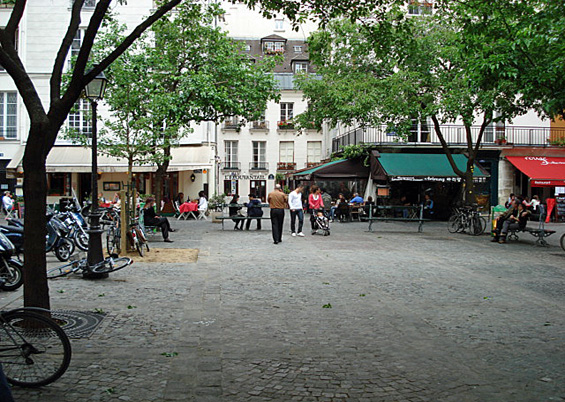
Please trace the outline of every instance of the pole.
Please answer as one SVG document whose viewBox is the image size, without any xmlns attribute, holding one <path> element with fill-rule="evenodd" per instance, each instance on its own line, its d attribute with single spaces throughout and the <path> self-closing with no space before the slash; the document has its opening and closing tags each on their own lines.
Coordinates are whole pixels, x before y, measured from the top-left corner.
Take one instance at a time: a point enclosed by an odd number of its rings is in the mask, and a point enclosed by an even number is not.
<svg viewBox="0 0 565 402">
<path fill-rule="evenodd" d="M 101 215 L 98 206 L 98 187 L 97 183 L 98 179 L 97 164 L 97 102 L 91 99 L 90 101 L 92 108 L 92 142 L 91 146 L 92 150 L 91 173 L 91 196 L 92 202 L 89 217 L 89 221 L 90 227 L 88 231 L 89 237 L 89 241 L 87 255 L 87 262 L 89 267 L 95 266 L 104 260 L 102 245 L 102 230 L 99 223 Z M 108 277 L 108 274 L 102 274 L 84 273 L 82 277 L 92 279 Z"/>
</svg>

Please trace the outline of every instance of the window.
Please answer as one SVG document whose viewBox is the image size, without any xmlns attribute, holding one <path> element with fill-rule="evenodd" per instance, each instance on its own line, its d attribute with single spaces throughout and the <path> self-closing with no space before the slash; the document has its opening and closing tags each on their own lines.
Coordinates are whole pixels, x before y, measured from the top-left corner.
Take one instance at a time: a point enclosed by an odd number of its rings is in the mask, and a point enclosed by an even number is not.
<svg viewBox="0 0 565 402">
<path fill-rule="evenodd" d="M 17 92 L 0 92 L 0 137 L 3 137 L 7 139 L 17 139 Z"/>
<path fill-rule="evenodd" d="M 304 47 L 300 46 L 294 46 L 293 48 L 295 53 L 302 53 L 302 48 Z"/>
<path fill-rule="evenodd" d="M 266 54 L 279 53 L 283 53 L 284 51 L 284 42 L 265 42 L 264 47 L 264 51 Z"/>
<path fill-rule="evenodd" d="M 284 20 L 282 19 L 275 19 L 275 30 L 279 31 L 284 30 Z"/>
<path fill-rule="evenodd" d="M 251 45 L 247 44 L 245 45 L 244 46 L 244 51 L 246 52 L 250 52 L 251 50 Z"/>
<path fill-rule="evenodd" d="M 279 145 L 279 162 L 284 163 L 290 163 L 294 162 L 294 142 L 292 141 L 281 141 Z"/>
<path fill-rule="evenodd" d="M 70 195 L 71 173 L 47 173 L 47 194 L 50 196 L 61 196 Z"/>
<path fill-rule="evenodd" d="M 96 0 L 84 0 L 83 7 L 84 8 L 95 8 L 96 4 Z M 71 8 L 74 1 L 74 0 L 72 0 L 71 3 Z"/>
<path fill-rule="evenodd" d="M 251 169 L 266 169 L 266 141 L 252 141 L 253 151 L 252 162 Z"/>
<path fill-rule="evenodd" d="M 79 133 L 91 136 L 92 132 L 91 122 L 92 118 L 90 110 L 90 102 L 86 99 L 80 99 L 76 104 L 73 112 L 69 113 L 68 118 L 68 125 L 69 129 L 74 130 Z"/>
<path fill-rule="evenodd" d="M 78 29 L 73 39 L 70 50 L 69 69 L 72 69 L 74 61 L 78 57 L 84 36 L 85 30 L 83 29 Z"/>
<path fill-rule="evenodd" d="M 238 167 L 238 141 L 225 141 L 225 167 L 234 169 Z"/>
<path fill-rule="evenodd" d="M 236 194 L 239 194 L 239 181 L 234 179 L 235 180 L 224 180 L 224 194 L 229 195 L 227 196 L 232 196 Z"/>
<path fill-rule="evenodd" d="M 307 162 L 310 163 L 317 163 L 321 161 L 321 153 L 322 145 L 321 141 L 308 141 L 307 144 Z"/>
<path fill-rule="evenodd" d="M 433 2 L 431 1 L 427 1 L 423 0 L 425 1 L 413 1 L 409 4 L 408 9 L 408 14 L 411 15 L 431 15 L 433 11 Z"/>
<path fill-rule="evenodd" d="M 298 74 L 299 73 L 307 73 L 308 71 L 308 62 L 295 62 L 294 65 L 294 73 Z"/>
<path fill-rule="evenodd" d="M 293 118 L 293 103 L 281 103 L 280 106 L 280 121 L 283 122 L 290 120 Z"/>
</svg>

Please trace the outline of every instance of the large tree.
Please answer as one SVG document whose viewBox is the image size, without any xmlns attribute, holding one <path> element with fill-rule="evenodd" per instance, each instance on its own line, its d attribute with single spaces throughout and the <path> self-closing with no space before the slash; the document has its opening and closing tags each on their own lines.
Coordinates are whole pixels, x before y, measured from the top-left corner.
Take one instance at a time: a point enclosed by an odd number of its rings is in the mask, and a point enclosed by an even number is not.
<svg viewBox="0 0 565 402">
<path fill-rule="evenodd" d="M 393 7 L 382 15 L 355 22 L 339 21 L 330 23 L 326 29 L 312 35 L 309 41 L 310 55 L 323 78 L 315 79 L 304 77 L 299 84 L 309 101 L 309 109 L 301 119 L 318 123 L 325 121 L 334 127 L 338 123 L 369 125 L 387 125 L 400 134 L 407 134 L 414 120 L 430 119 L 454 172 L 465 182 L 465 201 L 474 203 L 473 168 L 485 129 L 490 123 L 508 120 L 526 111 L 528 104 L 519 94 L 520 89 L 512 77 L 500 77 L 496 80 L 489 80 L 488 72 L 470 68 L 470 56 L 466 50 L 466 40 L 457 26 L 440 12 L 433 16 L 407 18 L 404 10 Z M 442 124 L 458 122 L 464 125 L 468 162 L 465 170 L 459 169 L 455 163 Z M 482 52 L 477 51 L 472 57 L 486 57 L 492 50 L 484 43 Z M 478 136 L 472 134 L 472 125 L 480 125 Z"/>
<path fill-rule="evenodd" d="M 514 1 L 470 0 L 465 2 L 439 1 L 437 7 L 459 26 L 470 62 L 469 68 L 478 71 L 490 80 L 504 80 L 509 77 L 515 80 L 519 86 L 522 94 L 542 116 L 552 117 L 559 116 L 565 118 L 565 35 L 565 8 L 562 0 L 518 0 Z M 485 57 L 471 57 L 477 52 L 484 55 L 486 47 L 490 48 Z"/>
<path fill-rule="evenodd" d="M 49 97 L 45 107 L 26 67 L 19 56 L 16 46 L 16 36 L 28 0 L 16 0 L 6 26 L 0 29 L 0 63 L 14 81 L 29 116 L 30 126 L 23 160 L 24 174 L 24 199 L 26 206 L 26 220 L 24 234 L 26 243 L 24 275 L 24 305 L 50 308 L 49 293 L 46 276 L 46 261 L 44 247 L 46 231 L 46 201 L 47 188 L 45 163 L 48 154 L 53 146 L 70 110 L 79 98 L 84 87 L 115 60 L 149 27 L 183 0 L 158 1 L 155 11 L 141 23 L 92 70 L 87 68 L 95 40 L 104 18 L 108 13 L 112 0 L 98 0 L 87 27 L 78 56 L 74 65 L 69 84 L 63 90 L 61 84 L 68 53 L 81 22 L 81 10 L 85 0 L 73 0 L 70 12 L 70 19 L 53 64 L 50 76 Z M 284 0 L 248 0 L 243 2 L 251 7 L 259 7 L 264 16 L 271 17 L 277 12 L 281 12 L 292 21 L 299 21 L 310 15 L 316 15 L 322 22 L 343 14 L 350 14 L 352 18 L 382 6 L 385 1 L 375 0 L 360 3 L 355 0 L 340 1 L 314 0 L 295 2 Z M 116 0 L 122 4 L 126 0 Z"/>
</svg>

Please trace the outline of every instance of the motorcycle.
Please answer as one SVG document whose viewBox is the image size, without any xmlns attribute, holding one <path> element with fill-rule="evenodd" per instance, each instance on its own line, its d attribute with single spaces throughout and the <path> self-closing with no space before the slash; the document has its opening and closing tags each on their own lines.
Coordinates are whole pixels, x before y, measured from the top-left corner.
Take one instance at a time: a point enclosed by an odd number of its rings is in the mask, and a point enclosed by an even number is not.
<svg viewBox="0 0 565 402">
<path fill-rule="evenodd" d="M 46 246 L 46 252 L 53 252 L 60 261 L 66 262 L 75 251 L 75 243 L 68 238 L 70 231 L 60 219 L 53 215 L 48 215 Z M 20 259 L 24 249 L 23 222 L 20 220 L 12 219 L 8 221 L 8 225 L 0 225 L 0 232 L 9 237 L 15 248 L 15 255 Z"/>
<path fill-rule="evenodd" d="M 15 247 L 11 242 L 4 234 L 0 233 L 0 289 L 10 291 L 18 289 L 23 283 L 23 274 L 22 276 L 23 265 L 18 261 L 12 258 L 15 253 Z"/>
<path fill-rule="evenodd" d="M 73 211 L 69 211 L 60 215 L 61 219 L 70 231 L 69 238 L 73 238 L 74 242 L 79 249 L 83 251 L 88 251 L 88 245 L 89 237 L 85 230 L 87 227 L 85 220 L 81 214 Z"/>
</svg>

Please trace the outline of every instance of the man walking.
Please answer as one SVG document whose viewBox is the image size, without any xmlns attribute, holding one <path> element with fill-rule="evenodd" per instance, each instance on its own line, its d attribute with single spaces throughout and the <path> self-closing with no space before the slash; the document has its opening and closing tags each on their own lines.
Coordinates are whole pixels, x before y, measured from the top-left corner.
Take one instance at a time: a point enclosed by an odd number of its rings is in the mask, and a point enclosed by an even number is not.
<svg viewBox="0 0 565 402">
<path fill-rule="evenodd" d="M 270 215 L 272 226 L 272 232 L 274 243 L 275 244 L 282 242 L 282 235 L 284 216 L 284 210 L 287 206 L 288 197 L 282 190 L 280 184 L 275 184 L 275 190 L 268 195 L 268 201 L 270 209 Z"/>
<path fill-rule="evenodd" d="M 291 233 L 293 237 L 297 236 L 303 237 L 305 236 L 302 231 L 304 219 L 304 215 L 302 203 L 302 195 L 303 187 L 304 186 L 300 185 L 288 195 L 288 202 L 290 211 L 291 227 Z M 295 222 L 298 217 L 298 234 L 296 231 Z"/>
</svg>

